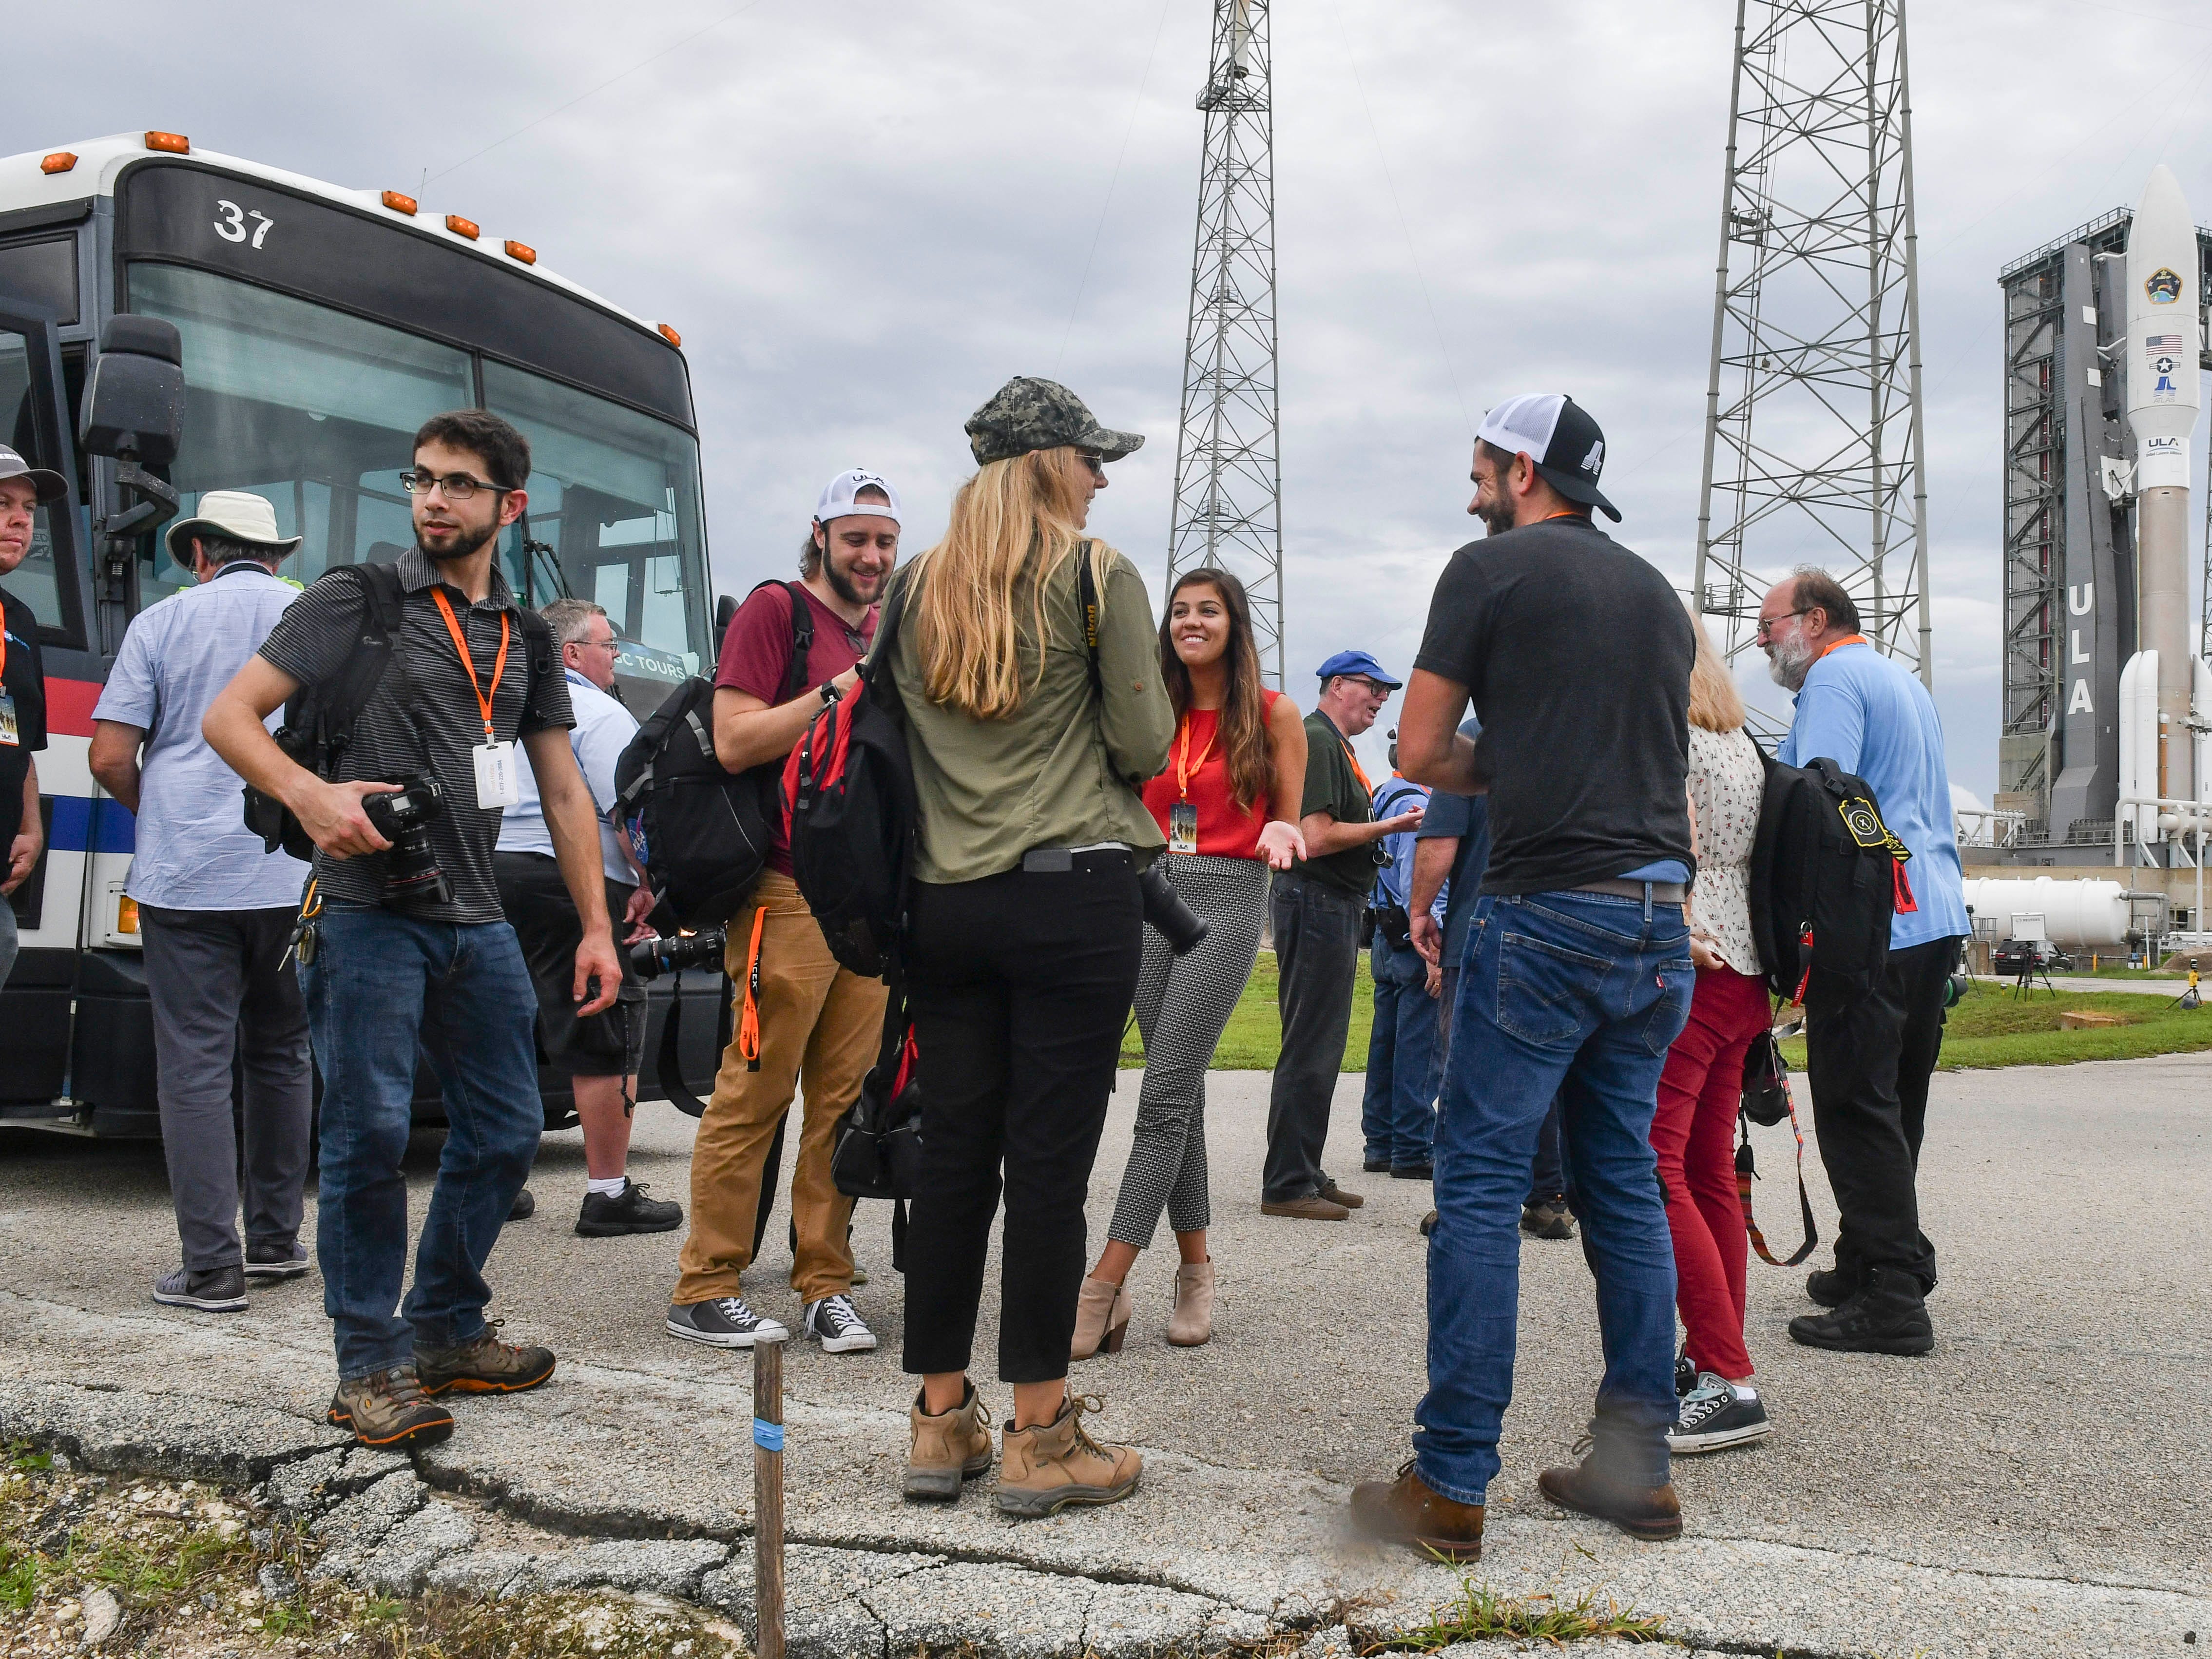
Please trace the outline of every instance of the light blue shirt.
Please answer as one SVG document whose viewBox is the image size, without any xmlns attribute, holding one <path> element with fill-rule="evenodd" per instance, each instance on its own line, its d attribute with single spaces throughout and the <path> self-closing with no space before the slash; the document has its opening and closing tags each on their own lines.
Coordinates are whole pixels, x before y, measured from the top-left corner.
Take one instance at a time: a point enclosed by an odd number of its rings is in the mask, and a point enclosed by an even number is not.
<svg viewBox="0 0 2212 1659">
<path fill-rule="evenodd" d="M 1377 871 L 1374 895 L 1375 902 L 1408 908 L 1417 830 L 1399 831 L 1384 838 L 1383 846 L 1391 861 Z M 1395 817 L 1417 805 L 1426 806 L 1431 793 L 1424 787 L 1394 775 L 1376 787 L 1372 798 L 1372 812 L 1376 820 Z M 1447 908 L 1450 883 L 1446 880 L 1431 909 L 1440 924 Z"/>
<path fill-rule="evenodd" d="M 1793 726 L 1778 751 L 1780 761 L 1796 766 L 1823 757 L 1870 785 L 1883 820 L 1912 854 L 1904 869 L 1918 908 L 1893 916 L 1891 939 L 1893 950 L 1970 934 L 1941 722 L 1931 697 L 1917 677 L 1866 643 L 1836 647 L 1814 664 L 1796 699 Z"/>
<path fill-rule="evenodd" d="M 618 759 L 640 726 L 623 704 L 572 668 L 565 670 L 575 723 L 569 732 L 570 745 L 598 809 L 604 871 L 607 879 L 632 887 L 638 878 L 623 856 L 619 839 L 608 817 L 617 801 L 615 771 Z M 502 853 L 522 852 L 555 856 L 556 849 L 544 818 L 538 783 L 526 753 L 518 769 L 519 801 L 505 810 L 495 849 Z"/>
<path fill-rule="evenodd" d="M 180 909 L 225 911 L 296 907 L 308 867 L 282 852 L 271 854 L 243 822 L 242 781 L 202 738 L 201 725 L 208 707 L 258 648 L 299 590 L 252 561 L 237 561 L 210 580 L 156 603 L 131 620 L 93 716 L 145 730 L 134 854 L 125 891 L 141 904 Z"/>
</svg>

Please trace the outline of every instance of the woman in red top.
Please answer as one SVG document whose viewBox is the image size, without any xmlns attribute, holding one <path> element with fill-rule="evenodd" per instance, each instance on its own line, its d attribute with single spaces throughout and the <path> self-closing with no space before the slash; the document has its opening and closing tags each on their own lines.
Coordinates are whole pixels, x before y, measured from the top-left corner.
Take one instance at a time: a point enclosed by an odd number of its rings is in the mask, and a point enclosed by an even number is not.
<svg viewBox="0 0 2212 1659">
<path fill-rule="evenodd" d="M 1171 592 L 1159 634 L 1163 673 L 1178 720 L 1166 769 L 1145 789 L 1145 800 L 1168 837 L 1167 874 L 1181 897 L 1209 924 L 1206 939 L 1186 956 L 1176 957 L 1161 934 L 1147 927 L 1135 1007 L 1147 1058 L 1132 1151 L 1103 1255 L 1081 1290 L 1071 1358 L 1121 1348 L 1133 1305 L 1123 1282 L 1166 1210 L 1181 1253 L 1167 1340 L 1181 1346 L 1201 1344 L 1210 1337 L 1214 1279 L 1205 1233 L 1210 1219 L 1203 1121 L 1205 1079 L 1216 1044 L 1254 969 L 1266 908 L 1270 872 L 1306 855 L 1298 825 L 1307 751 L 1300 713 L 1289 697 L 1263 688 L 1246 592 L 1233 574 L 1202 568 L 1182 574 Z"/>
</svg>

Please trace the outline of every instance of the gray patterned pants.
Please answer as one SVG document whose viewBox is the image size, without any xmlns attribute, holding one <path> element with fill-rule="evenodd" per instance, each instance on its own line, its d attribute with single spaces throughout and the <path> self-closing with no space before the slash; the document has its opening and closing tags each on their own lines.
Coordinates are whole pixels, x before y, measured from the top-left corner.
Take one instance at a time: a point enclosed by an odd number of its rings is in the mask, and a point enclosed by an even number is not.
<svg viewBox="0 0 2212 1659">
<path fill-rule="evenodd" d="M 1146 1055 L 1133 1146 L 1108 1237 L 1140 1249 L 1150 1247 L 1164 1208 L 1177 1234 L 1204 1231 L 1211 1222 L 1203 1117 L 1206 1075 L 1216 1046 L 1255 966 L 1265 915 L 1269 872 L 1259 859 L 1163 854 L 1176 892 L 1210 926 L 1206 939 L 1186 957 L 1176 957 L 1160 933 L 1147 927 L 1135 1006 Z"/>
</svg>

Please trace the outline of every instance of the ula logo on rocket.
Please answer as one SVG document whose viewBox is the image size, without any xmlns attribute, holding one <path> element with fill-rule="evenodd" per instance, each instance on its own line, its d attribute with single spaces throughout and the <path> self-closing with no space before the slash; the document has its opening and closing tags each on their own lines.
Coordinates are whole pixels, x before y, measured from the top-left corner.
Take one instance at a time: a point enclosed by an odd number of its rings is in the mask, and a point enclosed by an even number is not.
<svg viewBox="0 0 2212 1659">
<path fill-rule="evenodd" d="M 2160 267 L 2145 281 L 2145 290 L 2150 303 L 2164 305 L 2175 303 L 2179 298 L 2182 289 L 2182 278 L 2171 268 Z"/>
</svg>

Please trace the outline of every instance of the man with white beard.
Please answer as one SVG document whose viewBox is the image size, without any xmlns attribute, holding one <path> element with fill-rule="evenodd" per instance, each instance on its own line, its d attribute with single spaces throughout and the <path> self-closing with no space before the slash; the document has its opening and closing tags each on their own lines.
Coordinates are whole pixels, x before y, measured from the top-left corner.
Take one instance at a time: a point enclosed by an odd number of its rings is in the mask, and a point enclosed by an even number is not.
<svg viewBox="0 0 2212 1659">
<path fill-rule="evenodd" d="M 1856 603 L 1828 573 L 1807 567 L 1774 586 L 1763 600 L 1756 634 L 1776 682 L 1796 694 L 1796 714 L 1778 758 L 1795 766 L 1824 757 L 1869 785 L 1884 820 L 1911 854 L 1900 869 L 1887 969 L 1864 996 L 1839 992 L 1813 974 L 1805 992 L 1808 1066 L 1819 1146 L 1840 1211 L 1834 1268 L 1812 1273 L 1806 1290 L 1826 1311 L 1793 1318 L 1789 1333 L 1799 1343 L 1827 1349 L 1900 1354 L 1927 1353 L 1935 1343 L 1923 1298 L 1936 1283 L 1934 1249 L 1919 1227 L 1915 1183 L 1931 1074 L 1940 1052 L 1948 982 L 1962 938 L 1969 933 L 1940 720 L 1926 687 L 1862 635 Z"/>
</svg>

